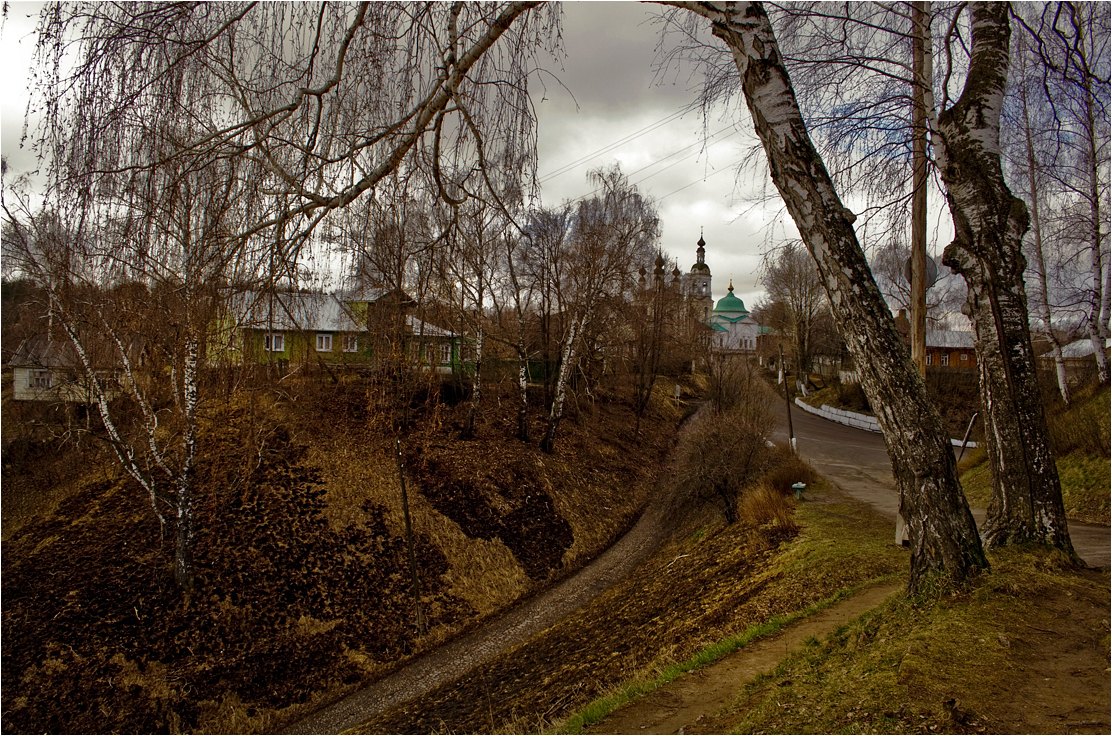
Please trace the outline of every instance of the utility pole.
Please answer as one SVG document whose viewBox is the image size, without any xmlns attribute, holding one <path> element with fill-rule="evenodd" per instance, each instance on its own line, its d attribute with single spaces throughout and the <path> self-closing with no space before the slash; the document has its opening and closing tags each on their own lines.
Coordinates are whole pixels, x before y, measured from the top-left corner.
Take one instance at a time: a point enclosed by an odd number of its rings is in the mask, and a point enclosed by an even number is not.
<svg viewBox="0 0 1112 736">
<path fill-rule="evenodd" d="M 927 171 L 927 140 L 925 85 L 932 83 L 927 74 L 926 42 L 929 31 L 929 4 L 925 2 L 912 2 L 913 62 L 913 81 L 912 88 L 913 110 L 913 136 L 912 157 L 913 179 L 911 238 L 911 328 L 910 333 L 912 358 L 921 375 L 926 376 L 926 287 Z"/>
<path fill-rule="evenodd" d="M 411 584 L 416 616 L 416 624 L 418 635 L 423 635 L 425 631 L 425 622 L 421 605 L 421 592 L 408 499 L 403 467 L 400 438 L 396 438 L 396 457 L 402 498 L 403 512 L 411 578 Z"/>
<path fill-rule="evenodd" d="M 782 342 L 779 346 L 779 355 L 780 371 L 783 381 L 789 433 L 789 441 L 790 449 L 794 455 L 797 451 L 797 444 L 793 426 L 788 378 L 783 355 Z"/>
</svg>

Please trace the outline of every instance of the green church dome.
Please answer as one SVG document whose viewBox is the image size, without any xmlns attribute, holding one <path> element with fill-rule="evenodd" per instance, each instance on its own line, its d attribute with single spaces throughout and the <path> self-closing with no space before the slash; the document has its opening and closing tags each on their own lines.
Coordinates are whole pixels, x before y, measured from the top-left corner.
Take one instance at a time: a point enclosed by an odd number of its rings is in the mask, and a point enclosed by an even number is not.
<svg viewBox="0 0 1112 736">
<path fill-rule="evenodd" d="M 740 313 L 741 317 L 747 315 L 748 313 L 742 300 L 733 294 L 732 280 L 728 289 L 728 294 L 717 302 L 714 311 L 716 314 L 725 313 Z"/>
</svg>

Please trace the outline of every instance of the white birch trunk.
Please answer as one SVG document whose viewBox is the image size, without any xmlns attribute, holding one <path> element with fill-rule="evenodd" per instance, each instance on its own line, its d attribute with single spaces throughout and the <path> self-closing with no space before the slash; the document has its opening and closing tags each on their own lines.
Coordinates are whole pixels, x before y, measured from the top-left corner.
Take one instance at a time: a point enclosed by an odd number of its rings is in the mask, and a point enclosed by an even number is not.
<svg viewBox="0 0 1112 736">
<path fill-rule="evenodd" d="M 528 359 L 524 341 L 524 335 L 519 332 L 517 349 L 518 359 L 518 383 L 519 395 L 518 418 L 518 436 L 521 441 L 529 442 L 528 419 Z"/>
<path fill-rule="evenodd" d="M 1050 306 L 1042 234 L 1034 145 L 1033 136 L 1029 115 L 1027 90 L 1025 86 L 1021 86 L 1020 91 L 1023 114 L 1027 162 L 1028 185 L 1031 195 L 1030 208 L 1036 266 L 1037 286 L 1040 298 L 1039 317 L 1044 325 L 1045 333 L 1050 342 L 1059 391 L 1064 403 L 1069 406 L 1071 399 L 1062 347 L 1054 331 Z"/>
<path fill-rule="evenodd" d="M 107 392 L 98 378 L 82 342 L 67 319 L 63 318 L 58 320 L 74 348 L 88 380 L 88 384 L 109 438 L 109 442 L 123 469 L 147 492 L 152 509 L 160 525 L 160 529 L 165 530 L 165 517 L 159 508 L 155 481 L 144 472 L 135 456 L 133 449 L 122 439 L 111 413 Z"/>
<path fill-rule="evenodd" d="M 1049 440 L 1036 374 L 1023 276 L 1026 265 L 1022 252 L 1022 238 L 1029 224 L 1025 205 L 1009 191 L 1003 176 L 999 139 L 1001 110 L 1008 69 L 1010 34 L 1007 5 L 985 3 L 972 8 L 972 48 L 969 73 L 961 97 L 938 117 L 938 131 L 948 155 L 940 171 L 955 227 L 955 240 L 945 249 L 943 263 L 963 276 L 969 288 L 968 304 L 975 334 L 988 451 L 993 473 L 993 494 L 983 532 L 987 545 L 1034 542 L 1056 547 L 1072 555 L 1058 475 Z"/>
<path fill-rule="evenodd" d="M 562 417 L 571 367 L 576 357 L 576 352 L 575 348 L 578 341 L 581 324 L 586 321 L 586 314 L 581 318 L 577 317 L 573 318 L 562 350 L 560 367 L 555 386 L 553 402 L 550 411 L 545 434 L 540 446 L 546 452 L 552 452 L 554 448 L 557 430 Z"/>
<path fill-rule="evenodd" d="M 176 513 L 175 578 L 181 588 L 188 591 L 193 587 L 193 546 L 194 528 L 192 487 L 196 452 L 197 426 L 197 409 L 199 398 L 198 375 L 199 341 L 193 333 L 186 338 L 184 365 L 182 373 L 183 391 L 183 456 L 181 468 L 177 478 L 176 499 Z"/>
<path fill-rule="evenodd" d="M 852 226 L 854 217 L 841 202 L 806 129 L 768 17 L 759 3 L 682 3 L 685 7 L 711 20 L 714 35 L 723 40 L 732 51 L 750 113 L 765 150 L 775 184 L 818 267 L 831 304 L 859 370 L 863 388 L 878 413 L 901 493 L 901 510 L 908 523 L 912 548 L 912 563 L 909 589 L 916 592 L 929 574 L 937 572 L 953 581 L 962 581 L 988 567 L 972 517 L 959 484 L 953 453 L 937 412 L 895 328 L 894 321 L 874 280 Z"/>
<path fill-rule="evenodd" d="M 1107 384 L 1110 379 L 1108 361 L 1104 348 L 1104 338 L 1107 334 L 1107 321 L 1109 293 L 1104 281 L 1101 199 L 1099 191 L 1099 166 L 1096 143 L 1096 124 L 1091 83 L 1086 78 L 1085 93 L 1087 160 L 1087 192 L 1090 208 L 1089 236 L 1090 240 L 1090 267 L 1092 286 L 1089 292 L 1088 331 L 1096 362 L 1099 382 Z"/>
</svg>

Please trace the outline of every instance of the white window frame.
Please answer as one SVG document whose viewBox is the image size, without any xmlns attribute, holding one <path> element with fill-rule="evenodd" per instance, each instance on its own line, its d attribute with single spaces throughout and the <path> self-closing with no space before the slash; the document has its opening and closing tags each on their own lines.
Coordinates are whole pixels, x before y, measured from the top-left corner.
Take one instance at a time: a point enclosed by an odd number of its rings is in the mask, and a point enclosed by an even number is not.
<svg viewBox="0 0 1112 736">
<path fill-rule="evenodd" d="M 932 365 L 932 354 L 928 352 L 925 357 L 925 364 L 929 366 L 930 365 Z"/>
<path fill-rule="evenodd" d="M 949 362 L 950 354 L 947 352 L 943 352 L 940 357 L 940 365 L 944 367 L 949 367 Z"/>
<path fill-rule="evenodd" d="M 964 352 L 960 354 L 960 361 L 963 362 L 967 362 L 968 360 L 968 353 Z"/>
<path fill-rule="evenodd" d="M 316 348 L 317 352 L 332 352 L 333 346 L 333 335 L 330 333 L 316 333 Z"/>
<path fill-rule="evenodd" d="M 359 351 L 359 335 L 344 335 L 342 338 L 342 350 L 346 353 L 354 353 Z"/>
<path fill-rule="evenodd" d="M 39 390 L 47 390 L 53 388 L 53 374 L 51 369 L 32 369 L 29 371 L 28 382 L 29 388 Z"/>
<path fill-rule="evenodd" d="M 441 344 L 440 349 L 440 365 L 447 365 L 451 363 L 452 359 L 452 347 L 450 343 L 446 342 Z"/>
<path fill-rule="evenodd" d="M 285 351 L 284 340 L 284 332 L 274 332 L 264 335 L 264 351 L 280 353 Z"/>
</svg>

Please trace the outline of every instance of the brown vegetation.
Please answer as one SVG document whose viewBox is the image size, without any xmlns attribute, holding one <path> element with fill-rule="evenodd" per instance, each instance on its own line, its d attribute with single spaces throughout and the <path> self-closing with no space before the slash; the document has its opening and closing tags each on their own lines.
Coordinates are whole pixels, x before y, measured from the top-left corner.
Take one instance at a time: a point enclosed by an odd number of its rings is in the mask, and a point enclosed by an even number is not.
<svg viewBox="0 0 1112 736">
<path fill-rule="evenodd" d="M 404 454 L 412 508 L 422 607 L 429 629 L 422 637 L 416 627 L 391 437 L 372 423 L 364 387 L 309 378 L 285 381 L 278 389 L 239 395 L 205 417 L 197 473 L 196 587 L 192 596 L 181 596 L 167 564 L 163 536 L 141 490 L 107 464 L 92 466 L 54 510 L 25 520 L 4 538 L 3 625 L 4 730 L 17 731 L 87 732 L 244 731 L 264 729 L 291 706 L 311 707 L 386 671 L 399 662 L 574 569 L 626 527 L 646 496 L 658 460 L 665 452 L 675 419 L 649 416 L 640 443 L 629 438 L 634 412 L 622 402 L 602 403 L 568 421 L 566 442 L 551 456 L 515 440 L 512 401 L 501 413 L 492 406 L 477 426 L 476 440 L 451 443 L 467 407 L 432 403 L 415 406 L 421 419 L 405 437 Z M 5 452 L 5 488 L 27 468 L 11 462 Z M 54 488 L 13 487 L 50 496 Z"/>
</svg>

